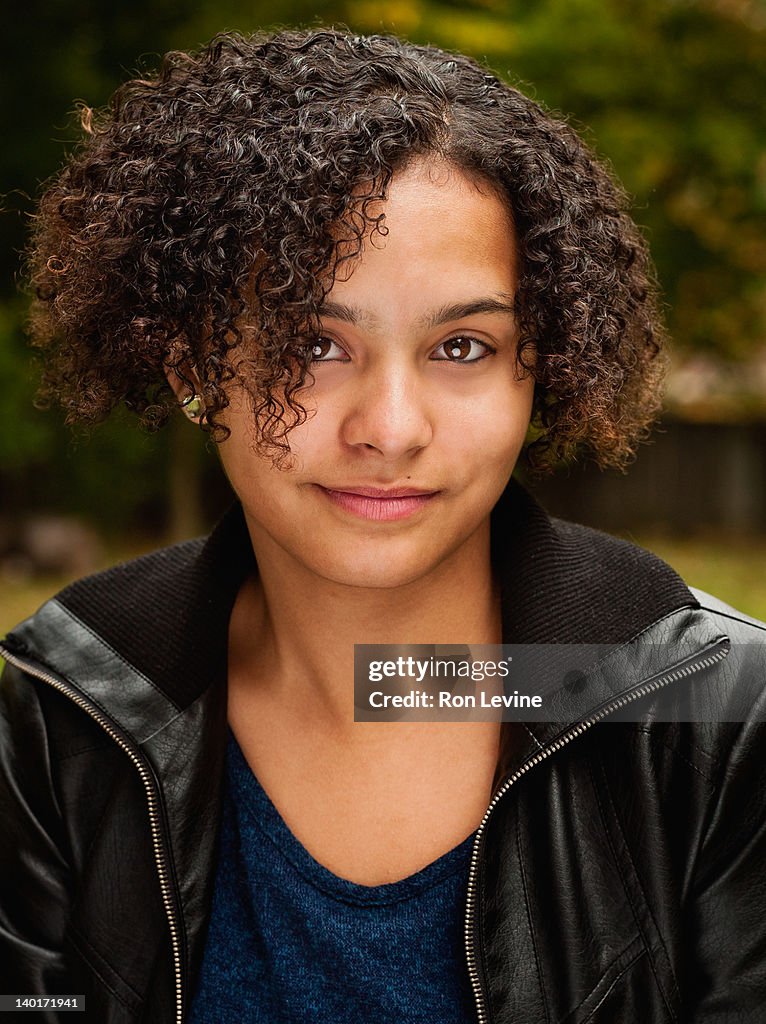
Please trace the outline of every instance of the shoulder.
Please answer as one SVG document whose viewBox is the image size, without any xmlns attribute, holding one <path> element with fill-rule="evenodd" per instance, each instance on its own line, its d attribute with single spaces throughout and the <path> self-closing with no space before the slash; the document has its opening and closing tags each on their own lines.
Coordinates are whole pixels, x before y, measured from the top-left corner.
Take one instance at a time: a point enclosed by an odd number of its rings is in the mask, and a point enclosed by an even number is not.
<svg viewBox="0 0 766 1024">
<path fill-rule="evenodd" d="M 211 679 L 220 676 L 225 667 L 227 630 L 231 608 L 243 579 L 254 567 L 254 559 L 240 505 L 233 506 L 209 536 L 166 547 L 72 583 L 43 605 L 34 616 L 17 626 L 2 642 L 10 650 L 16 649 L 55 671 L 77 676 L 122 678 L 129 669 L 179 708 L 196 699 Z"/>
<path fill-rule="evenodd" d="M 653 553 L 634 544 L 584 526 L 554 519 L 550 520 L 563 551 L 580 552 L 579 564 L 590 564 L 589 572 L 580 571 L 579 594 L 590 594 L 589 605 L 600 607 L 605 615 L 611 602 L 621 605 L 622 611 L 608 611 L 615 621 L 626 623 L 646 618 L 649 625 L 632 633 L 631 651 L 646 651 L 646 645 L 666 647 L 663 657 L 674 669 L 675 684 L 650 695 L 641 705 L 648 714 L 635 727 L 654 736 L 666 750 L 681 751 L 690 762 L 700 753 L 708 767 L 714 763 L 721 776 L 750 759 L 760 757 L 766 737 L 766 623 L 685 581 L 678 572 Z M 609 594 L 599 605 L 592 580 L 600 581 L 595 588 Z"/>
<path fill-rule="evenodd" d="M 690 587 L 691 592 L 699 603 L 700 607 L 715 616 L 731 630 L 735 630 L 738 636 L 749 638 L 752 643 L 766 643 L 766 623 L 754 618 L 724 602 L 720 599 L 698 588 Z"/>
<path fill-rule="evenodd" d="M 141 609 L 159 604 L 171 594 L 177 600 L 191 574 L 204 544 L 204 539 L 196 539 L 161 548 L 77 579 L 68 584 L 49 598 L 35 613 L 10 630 L 6 638 L 9 647 L 13 646 L 13 639 L 22 633 L 30 633 L 37 628 L 43 629 L 42 623 L 52 605 L 58 605 L 86 623 L 104 621 L 121 610 L 122 614 L 135 614 Z"/>
<path fill-rule="evenodd" d="M 670 613 L 684 607 L 697 609 L 734 643 L 766 645 L 766 623 L 729 604 L 720 598 L 695 586 L 658 555 L 630 541 L 582 525 L 552 518 L 552 524 L 564 551 L 578 554 L 581 578 L 585 576 L 584 565 L 588 566 L 587 572 L 609 590 L 613 598 L 632 606 L 645 597 L 647 587 L 651 592 L 651 599 L 647 600 L 647 612 L 652 606 L 658 610 L 666 603 Z"/>
</svg>

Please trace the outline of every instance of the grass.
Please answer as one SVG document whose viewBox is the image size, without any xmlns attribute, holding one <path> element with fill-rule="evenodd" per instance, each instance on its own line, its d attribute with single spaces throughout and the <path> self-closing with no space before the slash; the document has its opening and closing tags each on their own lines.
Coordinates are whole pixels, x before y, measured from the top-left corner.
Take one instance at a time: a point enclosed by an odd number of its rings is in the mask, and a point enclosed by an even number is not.
<svg viewBox="0 0 766 1024">
<path fill-rule="evenodd" d="M 738 537 L 726 540 L 696 539 L 681 540 L 660 536 L 630 537 L 636 543 L 653 551 L 675 568 L 689 585 L 697 587 L 732 605 L 739 610 L 766 622 L 766 536 L 747 538 Z"/>
<path fill-rule="evenodd" d="M 31 614 L 46 600 L 69 581 L 67 577 L 48 577 L 27 581 L 3 578 L 0 581 L 0 637 L 16 624 Z"/>
<path fill-rule="evenodd" d="M 630 536 L 631 540 L 655 552 L 677 570 L 688 583 L 711 593 L 742 611 L 759 619 L 766 620 L 766 537 L 722 541 L 699 539 L 680 540 L 659 536 Z M 0 579 L 0 636 L 31 614 L 48 598 L 69 581 L 66 577 L 50 577 L 32 581 Z M 114 556 L 114 562 L 137 553 L 132 551 Z"/>
</svg>

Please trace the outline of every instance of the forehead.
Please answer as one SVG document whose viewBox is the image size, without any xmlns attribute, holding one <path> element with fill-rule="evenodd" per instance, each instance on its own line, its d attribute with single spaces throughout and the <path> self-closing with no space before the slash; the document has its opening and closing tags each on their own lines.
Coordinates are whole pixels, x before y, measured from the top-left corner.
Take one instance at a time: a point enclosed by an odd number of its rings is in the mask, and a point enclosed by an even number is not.
<svg viewBox="0 0 766 1024">
<path fill-rule="evenodd" d="M 501 234 L 505 242 L 508 235 L 515 244 L 515 234 L 510 202 L 498 184 L 478 174 L 458 167 L 454 164 L 436 156 L 424 157 L 413 160 L 393 175 L 385 200 L 369 204 L 368 209 L 372 217 L 383 214 L 386 227 L 389 231 L 412 232 L 418 226 L 428 225 L 434 231 L 463 234 L 470 225 L 475 225 L 476 232 L 485 235 Z"/>
<path fill-rule="evenodd" d="M 327 300 L 329 304 L 348 301 L 356 305 L 383 307 L 406 306 L 416 310 L 466 301 L 477 294 L 514 295 L 517 275 L 516 238 L 510 204 L 494 184 L 436 159 L 420 159 L 393 175 L 386 199 L 367 205 L 370 217 L 383 216 L 383 233 L 372 231 L 365 237 L 361 256 L 351 261 L 336 280 Z"/>
</svg>

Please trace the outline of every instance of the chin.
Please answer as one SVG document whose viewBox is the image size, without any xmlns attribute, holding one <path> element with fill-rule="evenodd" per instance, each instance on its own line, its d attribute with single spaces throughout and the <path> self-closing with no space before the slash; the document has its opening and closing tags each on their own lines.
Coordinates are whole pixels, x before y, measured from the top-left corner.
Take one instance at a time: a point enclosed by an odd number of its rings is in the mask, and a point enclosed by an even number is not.
<svg viewBox="0 0 766 1024">
<path fill-rule="evenodd" d="M 392 589 L 413 583 L 429 574 L 435 567 L 431 562 L 423 558 L 422 552 L 415 558 L 382 557 L 379 555 L 354 558 L 347 554 L 343 559 L 324 560 L 315 569 L 317 574 L 330 581 L 343 586 L 373 589 Z"/>
</svg>

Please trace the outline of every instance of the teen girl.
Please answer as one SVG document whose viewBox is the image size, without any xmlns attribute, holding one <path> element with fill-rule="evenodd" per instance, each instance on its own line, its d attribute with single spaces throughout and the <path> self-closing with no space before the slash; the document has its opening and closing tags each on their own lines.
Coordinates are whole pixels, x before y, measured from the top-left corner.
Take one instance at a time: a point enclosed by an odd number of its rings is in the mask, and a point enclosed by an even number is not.
<svg viewBox="0 0 766 1024">
<path fill-rule="evenodd" d="M 5 638 L 0 723 L 0 989 L 37 998 L 84 994 L 85 1018 L 100 1024 L 254 1022 L 572 1024 L 761 1022 L 766 999 L 765 772 L 759 689 L 742 713 L 728 714 L 746 679 L 763 679 L 764 626 L 690 589 L 666 564 L 634 546 L 552 518 L 510 477 L 522 453 L 540 468 L 579 451 L 621 465 L 657 410 L 663 350 L 645 249 L 618 189 L 573 131 L 465 57 L 384 37 L 320 30 L 216 39 L 198 54 L 169 54 L 156 78 L 126 83 L 106 113 L 85 119 L 87 138 L 43 196 L 31 254 L 36 342 L 45 349 L 45 389 L 74 417 L 97 420 L 122 401 L 153 427 L 177 407 L 214 439 L 237 501 L 209 538 L 166 549 L 71 585 Z M 354 722 L 354 644 L 611 644 L 609 671 L 595 667 L 553 722 Z M 684 698 L 691 721 L 669 721 L 659 702 Z M 53 1006 L 38 1019 L 70 1020 Z M 633 721 L 609 721 L 633 704 Z"/>
</svg>

